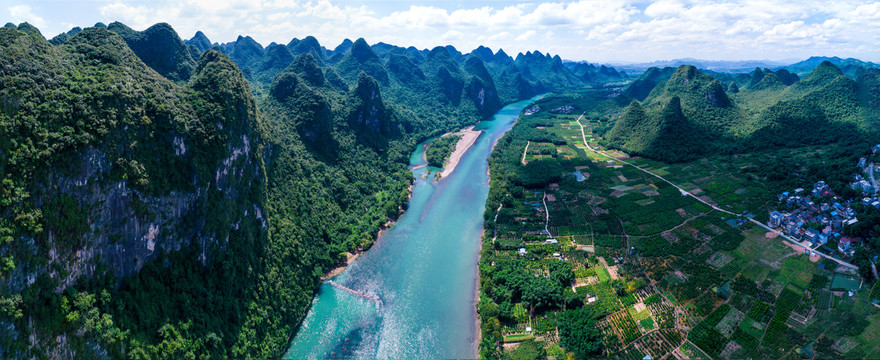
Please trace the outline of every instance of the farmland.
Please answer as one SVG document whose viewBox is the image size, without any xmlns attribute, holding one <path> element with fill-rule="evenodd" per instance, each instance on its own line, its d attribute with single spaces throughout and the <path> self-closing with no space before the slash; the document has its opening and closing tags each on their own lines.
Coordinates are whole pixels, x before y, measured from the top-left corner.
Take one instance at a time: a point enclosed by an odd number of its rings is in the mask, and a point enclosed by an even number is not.
<svg viewBox="0 0 880 360">
<path fill-rule="evenodd" d="M 601 349 L 589 348 L 590 354 L 571 349 L 576 356 L 626 359 L 659 358 L 774 358 L 800 356 L 806 350 L 827 357 L 861 357 L 879 353 L 877 333 L 880 310 L 871 305 L 871 291 L 858 281 L 858 274 L 829 260 L 815 261 L 765 234 L 764 229 L 699 202 L 695 197 L 733 213 L 760 214 L 773 204 L 777 183 L 755 175 L 750 167 L 751 155 L 728 156 L 671 164 L 615 153 L 618 157 L 682 186 L 691 195 L 685 196 L 673 186 L 639 170 L 595 153 L 582 143 L 578 118 L 584 126 L 586 140 L 595 148 L 601 133 L 616 117 L 614 100 L 599 96 L 597 91 L 546 97 L 537 104 L 548 111 L 569 104 L 577 110 L 569 115 L 544 111 L 523 117 L 499 142 L 490 160 L 492 181 L 486 215 L 486 231 L 480 263 L 481 278 L 480 311 L 484 337 L 480 354 L 492 358 L 517 347 L 519 337 L 556 351 L 567 340 L 558 333 L 560 314 L 584 308 L 592 315 L 602 343 Z M 543 287 L 548 295 L 541 299 L 527 299 L 528 286 Z M 487 330 L 500 333 L 503 344 L 487 344 Z M 486 322 L 497 323 L 497 328 L 486 329 Z M 516 288 L 512 283 L 535 284 Z M 856 289 L 853 297 L 843 290 Z"/>
</svg>

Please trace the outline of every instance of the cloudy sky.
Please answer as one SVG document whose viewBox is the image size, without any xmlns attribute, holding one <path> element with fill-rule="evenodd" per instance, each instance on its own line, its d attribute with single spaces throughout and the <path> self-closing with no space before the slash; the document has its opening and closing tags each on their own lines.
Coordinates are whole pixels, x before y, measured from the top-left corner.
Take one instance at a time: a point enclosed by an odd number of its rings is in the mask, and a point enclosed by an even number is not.
<svg viewBox="0 0 880 360">
<path fill-rule="evenodd" d="M 313 35 L 325 46 L 331 49 L 344 39 L 363 37 L 371 44 L 380 41 L 397 45 L 424 48 L 451 43 L 464 53 L 482 44 L 496 50 L 501 47 L 510 54 L 529 50 L 556 53 L 567 59 L 597 62 L 637 62 L 688 57 L 713 60 L 800 59 L 815 55 L 853 57 L 880 63 L 880 1 L 776 0 L 710 1 L 666 0 L 657 1 L 595 0 L 548 2 L 492 1 L 411 1 L 389 0 L 348 1 L 328 0 L 168 0 L 132 1 L 4 0 L 6 21 L 17 23 L 25 21 L 37 26 L 48 39 L 75 26 L 87 27 L 99 22 L 120 21 L 139 31 L 157 22 L 168 22 L 186 39 L 200 29 L 214 42 L 233 42 L 238 35 L 250 35 L 265 46 L 271 42 L 286 43 L 291 39 Z"/>
</svg>

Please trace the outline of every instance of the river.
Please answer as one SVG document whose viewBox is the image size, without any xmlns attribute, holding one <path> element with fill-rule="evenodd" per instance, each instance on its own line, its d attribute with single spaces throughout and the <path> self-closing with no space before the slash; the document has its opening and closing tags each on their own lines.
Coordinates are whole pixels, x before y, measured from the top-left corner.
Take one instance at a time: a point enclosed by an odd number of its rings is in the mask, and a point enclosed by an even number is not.
<svg viewBox="0 0 880 360">
<path fill-rule="evenodd" d="M 473 145 L 462 157 L 454 172 L 438 182 L 431 176 L 421 178 L 425 172 L 433 169 L 422 167 L 413 170 L 415 182 L 408 208 L 395 225 L 381 236 L 372 248 L 353 262 L 348 268 L 333 280 L 339 287 L 327 282 L 323 283 L 284 359 L 324 359 L 328 358 L 363 359 L 405 359 L 476 358 L 476 340 L 479 330 L 476 325 L 474 306 L 478 274 L 477 266 L 485 205 L 489 191 L 487 161 L 495 141 L 511 128 L 520 112 L 536 98 L 511 104 L 501 109 L 492 119 L 478 123 L 474 129 L 484 131 Z M 411 156 L 410 165 L 414 168 L 425 163 L 423 158 L 424 144 L 420 144 Z M 358 296 L 342 287 L 353 290 Z"/>
</svg>

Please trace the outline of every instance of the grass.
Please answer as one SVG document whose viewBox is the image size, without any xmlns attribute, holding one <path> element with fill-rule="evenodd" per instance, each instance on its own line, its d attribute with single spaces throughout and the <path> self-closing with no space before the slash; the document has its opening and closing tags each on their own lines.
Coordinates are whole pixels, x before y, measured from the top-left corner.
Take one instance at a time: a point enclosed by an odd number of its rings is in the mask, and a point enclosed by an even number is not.
<svg viewBox="0 0 880 360">
<path fill-rule="evenodd" d="M 747 317 L 739 324 L 739 328 L 748 334 L 758 339 L 762 338 L 764 330 L 766 326 L 761 323 L 755 321 Z"/>
<path fill-rule="evenodd" d="M 858 279 L 854 279 L 849 277 L 839 275 L 835 275 L 831 283 L 830 289 L 858 290 L 860 282 Z"/>
<path fill-rule="evenodd" d="M 610 275 L 608 271 L 605 267 L 601 266 L 599 266 L 595 268 L 596 275 L 600 278 L 599 279 L 600 282 L 604 282 L 609 281 L 610 277 Z"/>
<path fill-rule="evenodd" d="M 711 360 L 711 357 L 710 357 L 696 346 L 689 341 L 684 342 L 679 348 L 680 351 L 687 356 L 688 359 L 693 360 Z"/>
<path fill-rule="evenodd" d="M 520 342 L 533 339 L 535 338 L 533 335 L 529 334 L 513 334 L 511 335 L 504 335 L 503 337 L 503 341 L 507 343 L 514 342 Z"/>
<path fill-rule="evenodd" d="M 870 325 L 865 328 L 865 329 L 859 337 L 862 342 L 866 344 L 872 344 L 877 347 L 880 347 L 880 314 L 869 317 Z"/>
<path fill-rule="evenodd" d="M 650 311 L 646 309 L 640 312 L 636 312 L 635 307 L 631 306 L 627 308 L 627 309 L 630 314 L 635 321 L 642 321 L 650 318 Z"/>
</svg>

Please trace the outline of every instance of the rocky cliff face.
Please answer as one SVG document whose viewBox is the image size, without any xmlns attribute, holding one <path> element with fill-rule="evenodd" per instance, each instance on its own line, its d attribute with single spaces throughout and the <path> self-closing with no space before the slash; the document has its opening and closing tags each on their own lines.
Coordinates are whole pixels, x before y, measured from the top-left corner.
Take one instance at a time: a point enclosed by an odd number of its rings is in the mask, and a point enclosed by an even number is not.
<svg viewBox="0 0 880 360">
<path fill-rule="evenodd" d="M 388 112 L 382 99 L 377 81 L 365 73 L 360 73 L 357 85 L 353 92 L 353 97 L 355 106 L 351 118 L 356 129 L 364 130 L 383 135 L 388 135 L 388 126 L 387 122 Z"/>
<path fill-rule="evenodd" d="M 229 245 L 230 233 L 248 231 L 250 237 L 265 237 L 268 225 L 264 215 L 266 174 L 262 162 L 262 129 L 248 83 L 233 62 L 217 51 L 207 50 L 193 69 L 190 82 L 184 86 L 174 85 L 141 62 L 119 35 L 102 28 L 87 28 L 58 46 L 13 29 L 0 29 L 0 62 L 3 79 L 14 79 L 14 85 L 3 88 L 4 98 L 15 99 L 15 107 L 7 106 L 0 120 L 5 131 L 0 131 L 0 181 L 19 194 L 13 202 L 0 204 L 0 233 L 10 233 L 11 242 L 0 241 L 0 254 L 14 254 L 16 268 L 5 276 L 0 272 L 0 303 L 21 293 L 65 294 L 87 281 L 105 276 L 120 280 L 136 274 L 142 267 L 166 253 L 183 250 L 196 254 L 203 265 Z M 8 333 L 29 334 L 29 353 L 59 358 L 91 356 L 68 349 L 67 332 L 58 337 L 46 332 L 45 318 L 30 313 Z M 56 312 L 57 305 L 26 304 Z M 24 214 L 32 225 L 16 226 Z M 0 355 L 14 357 L 0 347 Z M 89 79 L 120 79 L 108 82 Z"/>
<path fill-rule="evenodd" d="M 476 57 L 470 57 L 465 61 L 464 66 L 465 71 L 472 75 L 471 79 L 465 90 L 466 95 L 474 104 L 480 114 L 485 117 L 489 116 L 501 108 L 501 103 L 495 85 L 494 81 L 485 66 L 482 60 Z"/>
</svg>

